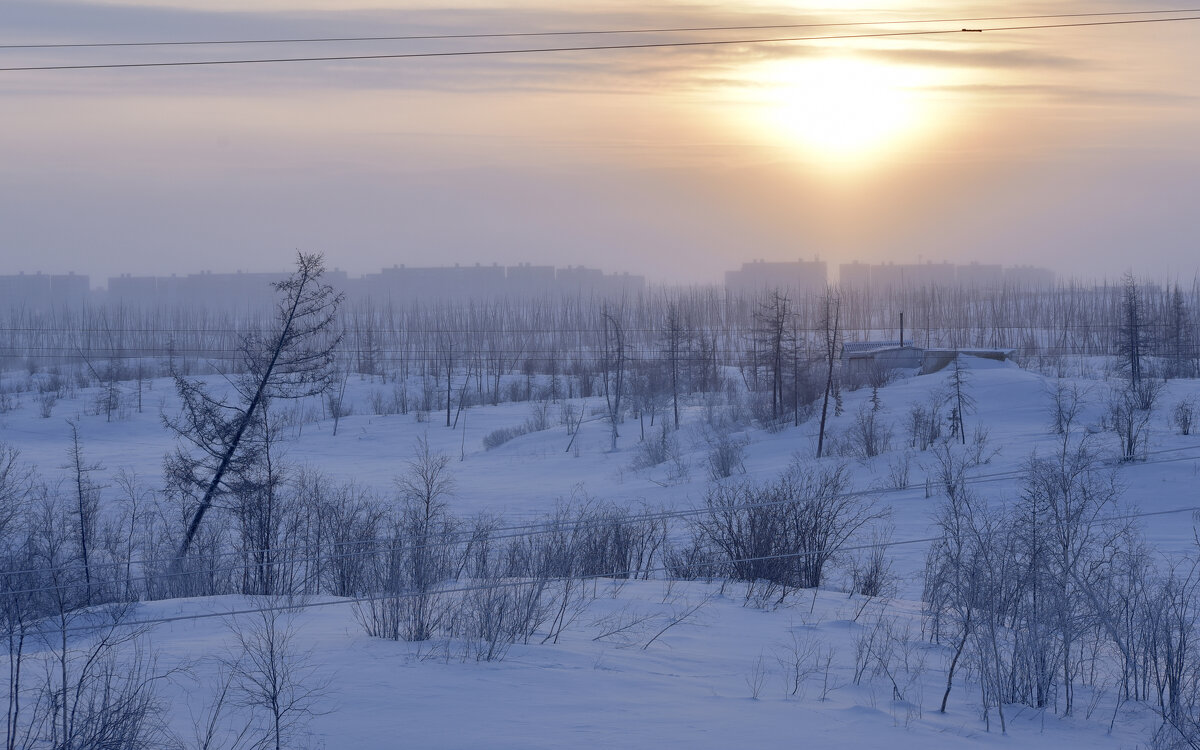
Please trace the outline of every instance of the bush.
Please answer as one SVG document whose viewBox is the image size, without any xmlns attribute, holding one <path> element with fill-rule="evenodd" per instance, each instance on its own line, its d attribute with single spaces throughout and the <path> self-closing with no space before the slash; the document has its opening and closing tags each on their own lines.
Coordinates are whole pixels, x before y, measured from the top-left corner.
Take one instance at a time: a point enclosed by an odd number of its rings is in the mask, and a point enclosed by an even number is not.
<svg viewBox="0 0 1200 750">
<path fill-rule="evenodd" d="M 873 532 L 871 546 L 858 552 L 855 556 L 851 571 L 853 592 L 866 597 L 875 597 L 889 595 L 894 587 L 896 577 L 892 570 L 891 563 L 887 556 L 887 550 L 892 538 L 893 526 L 889 523 Z"/>
<path fill-rule="evenodd" d="M 744 472 L 744 460 L 745 448 L 748 443 L 748 439 L 735 437 L 730 429 L 726 425 L 704 430 L 704 438 L 709 448 L 706 459 L 710 478 L 716 480 L 727 478 L 731 476 L 736 472 Z"/>
<path fill-rule="evenodd" d="M 54 407 L 58 399 L 57 394 L 53 391 L 47 391 L 39 394 L 37 398 L 40 409 L 40 416 L 43 418 L 50 418 Z"/>
<path fill-rule="evenodd" d="M 529 433 L 528 423 L 514 427 L 500 428 L 491 432 L 484 436 L 483 441 L 483 445 L 486 450 L 491 450 L 500 446 L 516 438 Z"/>
<path fill-rule="evenodd" d="M 693 523 L 694 543 L 711 550 L 720 567 L 716 572 L 741 581 L 762 581 L 785 587 L 815 588 L 820 585 L 826 567 L 862 526 L 885 516 L 869 499 L 847 492 L 849 472 L 845 466 L 823 467 L 796 462 L 778 479 L 764 484 L 749 482 L 713 484 L 705 498 L 706 512 Z"/>
<path fill-rule="evenodd" d="M 1122 461 L 1134 461 L 1141 455 L 1143 459 L 1148 439 L 1151 411 L 1140 408 L 1142 401 L 1141 394 L 1135 388 L 1117 388 L 1109 394 L 1107 420 L 1111 428 L 1119 437 Z"/>
<path fill-rule="evenodd" d="M 383 416 L 407 413 L 407 400 L 406 387 L 400 384 L 393 384 L 391 393 L 387 394 L 381 389 L 373 389 L 370 395 L 371 411 L 376 415 Z"/>
<path fill-rule="evenodd" d="M 941 400 L 935 397 L 926 406 L 915 402 L 911 405 L 906 426 L 907 435 L 909 439 L 909 447 L 925 451 L 940 438 L 943 424 L 941 409 L 942 405 Z"/>
<path fill-rule="evenodd" d="M 889 450 L 891 446 L 892 430 L 889 424 L 880 419 L 877 411 L 869 406 L 865 406 L 856 414 L 854 423 L 848 430 L 845 436 L 845 448 L 852 457 L 865 461 Z"/>
<path fill-rule="evenodd" d="M 453 631 L 455 635 L 463 640 L 464 657 L 475 661 L 492 662 L 503 660 L 513 644 L 521 640 L 527 640 L 539 626 L 547 620 L 552 612 L 551 604 L 548 600 L 545 581 L 537 580 L 528 582 L 498 581 L 493 579 L 486 585 L 466 593 L 456 608 Z"/>
<path fill-rule="evenodd" d="M 1154 409 L 1159 397 L 1165 388 L 1165 383 L 1159 379 L 1147 377 L 1130 386 L 1129 389 L 1133 402 L 1139 410 L 1150 411 Z"/>
<path fill-rule="evenodd" d="M 526 426 L 530 432 L 547 430 L 551 426 L 550 413 L 550 408 L 551 404 L 549 400 L 534 401 L 531 408 L 531 416 Z"/>
<path fill-rule="evenodd" d="M 910 483 L 910 478 L 912 455 L 909 451 L 904 451 L 903 453 L 889 462 L 888 472 L 887 487 L 899 490 L 907 489 Z"/>
<path fill-rule="evenodd" d="M 637 444 L 634 458 L 631 465 L 634 470 L 648 469 L 662 464 L 670 460 L 679 461 L 680 457 L 678 441 L 665 424 L 660 427 L 659 435 L 648 440 L 644 440 Z"/>
<path fill-rule="evenodd" d="M 1190 435 L 1195 423 L 1195 415 L 1196 403 L 1193 398 L 1185 398 L 1176 404 L 1172 411 L 1171 418 L 1174 425 L 1180 432 L 1180 434 L 1185 436 Z"/>
<path fill-rule="evenodd" d="M 501 428 L 487 434 L 483 439 L 484 449 L 490 450 L 500 446 L 518 437 L 535 432 L 546 430 L 551 426 L 549 415 L 549 402 L 544 401 L 534 403 L 531 418 L 520 425 L 513 427 Z"/>
</svg>

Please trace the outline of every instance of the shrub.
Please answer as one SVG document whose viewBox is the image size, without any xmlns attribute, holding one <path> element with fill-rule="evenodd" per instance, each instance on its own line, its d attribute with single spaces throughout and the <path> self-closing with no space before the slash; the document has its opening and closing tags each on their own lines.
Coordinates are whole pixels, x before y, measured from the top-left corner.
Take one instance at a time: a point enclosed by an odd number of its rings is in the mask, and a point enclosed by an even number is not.
<svg viewBox="0 0 1200 750">
<path fill-rule="evenodd" d="M 706 459 L 710 478 L 716 480 L 730 477 L 736 472 L 744 472 L 744 460 L 745 448 L 748 443 L 748 439 L 735 437 L 732 431 L 729 427 L 723 425 L 704 430 L 704 438 L 709 448 Z"/>
<path fill-rule="evenodd" d="M 856 413 L 854 424 L 850 427 L 845 436 L 846 446 L 850 455 L 861 460 L 867 460 L 890 450 L 892 434 L 891 426 L 879 418 L 878 411 L 865 406 Z"/>
<path fill-rule="evenodd" d="M 664 424 L 660 428 L 659 434 L 655 437 L 638 443 L 632 465 L 635 470 L 646 469 L 663 464 L 669 460 L 679 460 L 679 446 L 676 438 Z"/>
<path fill-rule="evenodd" d="M 1185 436 L 1190 435 L 1195 423 L 1195 415 L 1196 403 L 1193 398 L 1185 398 L 1176 404 L 1172 411 L 1171 418 L 1174 425 L 1180 432 L 1180 434 Z"/>
<path fill-rule="evenodd" d="M 500 428 L 489 433 L 483 438 L 483 445 L 486 450 L 491 450 L 500 446 L 516 438 L 529 433 L 528 423 L 513 427 Z"/>
<path fill-rule="evenodd" d="M 693 523 L 693 536 L 697 544 L 712 550 L 721 566 L 716 572 L 741 581 L 764 581 L 784 587 L 814 588 L 820 585 L 826 567 L 863 526 L 887 515 L 877 509 L 871 500 L 845 491 L 851 478 L 845 466 L 823 467 L 796 462 L 775 481 L 762 484 L 751 482 L 713 484 L 705 500 L 706 512 Z"/>
</svg>

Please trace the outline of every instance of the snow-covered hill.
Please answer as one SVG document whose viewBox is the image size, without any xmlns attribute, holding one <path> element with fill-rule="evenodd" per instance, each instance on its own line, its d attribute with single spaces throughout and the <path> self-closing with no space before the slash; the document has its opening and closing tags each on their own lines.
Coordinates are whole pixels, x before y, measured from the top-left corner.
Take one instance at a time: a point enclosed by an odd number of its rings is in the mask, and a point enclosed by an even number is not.
<svg viewBox="0 0 1200 750">
<path fill-rule="evenodd" d="M 314 596 L 276 623 L 292 636 L 289 654 L 320 693 L 303 717 L 308 745 L 332 748 L 599 747 L 951 747 L 1132 747 L 1145 744 L 1158 723 L 1149 706 L 1119 700 L 1111 681 L 1080 689 L 1073 715 L 1010 706 L 1005 739 L 992 715 L 985 721 L 975 674 L 960 672 L 945 715 L 939 712 L 951 648 L 931 644 L 920 602 L 924 561 L 938 497 L 932 453 L 911 447 L 905 426 L 915 406 L 946 393 L 953 373 L 902 378 L 878 390 L 878 423 L 892 433 L 886 452 L 864 461 L 834 454 L 823 463 L 847 462 L 853 490 L 875 490 L 876 503 L 891 510 L 894 599 L 850 595 L 847 565 L 834 566 L 820 592 L 795 592 L 783 600 L 748 597 L 747 583 L 595 580 L 559 637 L 543 644 L 544 632 L 512 647 L 501 661 L 478 662 L 470 644 L 446 638 L 412 644 L 366 636 L 353 602 Z M 530 420 L 530 402 L 471 407 L 457 416 L 457 428 L 445 427 L 446 413 L 373 415 L 371 404 L 389 393 L 393 384 L 350 378 L 345 399 L 354 411 L 334 428 L 317 403 L 272 406 L 304 413 L 284 430 L 283 459 L 387 498 L 419 438 L 449 457 L 455 488 L 448 507 L 457 515 L 493 514 L 512 524 L 536 523 L 562 499 L 589 497 L 637 508 L 684 510 L 701 505 L 708 485 L 706 421 L 726 404 L 687 403 L 673 462 L 637 470 L 641 427 L 635 418 L 621 424 L 617 451 L 611 452 L 607 423 L 587 415 L 574 442 L 559 417 L 566 403 L 550 403 L 548 425 L 485 451 L 483 437 Z M 1178 435 L 1167 418 L 1172 405 L 1200 393 L 1198 382 L 1172 381 L 1160 397 L 1142 460 L 1120 464 L 1117 437 L 1102 429 L 1106 385 L 1100 378 L 1057 381 L 1009 364 L 975 361 L 968 365 L 968 388 L 975 405 L 965 416 L 969 442 L 986 433 L 976 453 L 987 460 L 967 473 L 971 488 L 999 507 L 1016 499 L 1028 458 L 1053 452 L 1060 439 L 1049 432 L 1049 392 L 1057 385 L 1077 385 L 1087 396 L 1076 427 L 1111 464 L 1123 488 L 1120 512 L 1159 513 L 1137 519 L 1163 564 L 1195 551 L 1195 515 L 1176 511 L 1200 504 L 1195 490 L 1200 464 L 1200 437 Z M 23 375 L 10 372 L 4 380 L 12 408 L 0 416 L 0 438 L 49 481 L 68 477 L 69 419 L 77 425 L 86 462 L 94 462 L 103 507 L 118 503 L 117 473 L 136 473 L 145 488 L 155 489 L 173 439 L 160 417 L 178 407 L 170 380 L 150 381 L 138 412 L 130 393 L 111 422 L 94 410 L 95 394 L 86 389 L 64 396 L 44 418 L 31 391 L 20 392 Z M 221 615 L 273 606 L 280 600 L 225 596 L 144 602 L 126 616 L 145 626 L 158 671 L 171 673 L 160 687 L 173 733 L 191 741 L 214 703 L 223 670 L 237 653 L 234 636 L 261 627 L 261 614 Z M 735 417 L 731 435 L 744 444 L 744 477 L 763 481 L 775 477 L 795 458 L 815 455 L 817 420 L 770 432 Z M 829 421 L 835 449 L 871 405 L 871 388 L 844 393 L 842 413 Z M 231 728 L 258 710 L 230 700 L 221 719 Z M 659 422 L 646 421 L 646 440 L 659 439 Z M 587 414 L 601 403 L 576 400 L 570 406 Z M 30 658 L 52 655 L 52 645 L 33 645 Z"/>
</svg>

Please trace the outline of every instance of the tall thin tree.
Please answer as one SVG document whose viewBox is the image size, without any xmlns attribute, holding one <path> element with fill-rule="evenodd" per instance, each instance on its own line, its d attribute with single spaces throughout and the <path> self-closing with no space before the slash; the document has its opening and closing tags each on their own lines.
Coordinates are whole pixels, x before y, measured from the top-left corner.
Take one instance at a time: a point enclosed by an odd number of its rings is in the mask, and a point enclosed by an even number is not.
<svg viewBox="0 0 1200 750">
<path fill-rule="evenodd" d="M 188 452 L 181 447 L 167 462 L 168 474 L 179 484 L 202 492 L 177 553 L 183 559 L 215 499 L 226 490 L 226 475 L 244 473 L 255 461 L 254 441 L 244 440 L 261 422 L 257 413 L 268 398 L 293 399 L 320 395 L 330 387 L 335 376 L 335 352 L 340 342 L 340 333 L 335 326 L 336 312 L 344 296 L 320 281 L 324 271 L 322 255 L 298 253 L 296 270 L 290 277 L 274 285 L 278 298 L 274 327 L 267 333 L 244 336 L 241 351 L 245 374 L 232 380 L 233 397 L 212 395 L 203 382 L 175 374 L 175 383 L 183 405 L 180 416 L 164 419 L 166 425 L 192 447 Z"/>
<path fill-rule="evenodd" d="M 827 375 L 824 393 L 819 429 L 817 455 L 818 459 L 822 456 L 825 436 L 828 408 L 830 396 L 834 388 L 834 368 L 840 337 L 840 296 L 830 287 L 826 293 L 824 301 L 823 320 L 825 357 L 827 364 Z"/>
</svg>

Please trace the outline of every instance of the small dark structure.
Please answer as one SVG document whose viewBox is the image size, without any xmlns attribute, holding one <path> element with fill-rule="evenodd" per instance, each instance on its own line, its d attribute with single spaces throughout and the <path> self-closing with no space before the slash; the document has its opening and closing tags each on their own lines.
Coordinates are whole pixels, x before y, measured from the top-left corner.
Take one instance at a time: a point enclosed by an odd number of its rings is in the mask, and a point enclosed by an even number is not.
<svg viewBox="0 0 1200 750">
<path fill-rule="evenodd" d="M 922 352 L 920 348 L 905 345 L 898 341 L 884 341 L 880 342 L 848 342 L 843 345 L 842 360 L 845 376 L 851 380 L 866 380 L 871 378 L 874 373 L 900 369 L 916 369 L 922 367 Z"/>
<path fill-rule="evenodd" d="M 1011 349 L 991 348 L 932 348 L 924 350 L 922 357 L 920 374 L 930 374 L 941 370 L 950 365 L 957 356 L 969 356 L 1001 362 L 1011 359 L 1016 350 Z"/>
<path fill-rule="evenodd" d="M 848 342 L 843 345 L 842 361 L 847 378 L 864 378 L 875 372 L 901 369 L 918 370 L 920 374 L 930 374 L 944 369 L 959 355 L 976 357 L 1004 362 L 1012 358 L 1015 350 L 1002 348 L 922 348 L 903 344 L 898 341 L 879 341 L 875 342 Z"/>
</svg>

